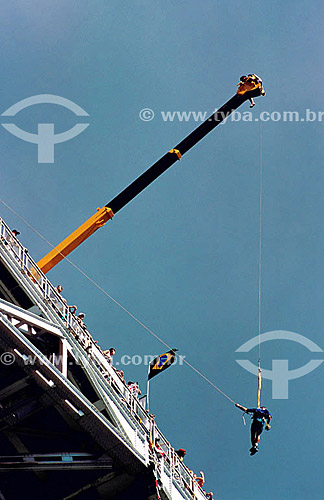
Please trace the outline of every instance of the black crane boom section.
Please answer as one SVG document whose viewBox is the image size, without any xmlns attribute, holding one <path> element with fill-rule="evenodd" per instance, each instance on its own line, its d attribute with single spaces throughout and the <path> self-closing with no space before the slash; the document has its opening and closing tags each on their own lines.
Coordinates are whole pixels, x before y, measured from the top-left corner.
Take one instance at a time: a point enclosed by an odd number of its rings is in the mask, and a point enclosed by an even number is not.
<svg viewBox="0 0 324 500">
<path fill-rule="evenodd" d="M 193 131 L 177 145 L 173 149 L 179 151 L 182 156 L 194 146 L 211 131 L 248 99 L 260 95 L 260 88 L 252 91 L 247 92 L 243 95 L 236 94 L 219 109 L 214 113 L 204 122 Z M 167 152 L 164 156 L 151 166 L 105 206 L 111 208 L 115 215 L 120 210 L 135 197 L 169 168 L 178 160 L 178 156 L 173 152 Z"/>
</svg>

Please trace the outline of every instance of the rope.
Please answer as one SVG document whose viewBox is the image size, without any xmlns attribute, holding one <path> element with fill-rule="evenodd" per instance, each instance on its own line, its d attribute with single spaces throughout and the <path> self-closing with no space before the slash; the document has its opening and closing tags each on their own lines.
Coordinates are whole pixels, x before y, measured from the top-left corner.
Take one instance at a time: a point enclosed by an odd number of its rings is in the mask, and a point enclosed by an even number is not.
<svg viewBox="0 0 324 500">
<path fill-rule="evenodd" d="M 93 279 L 79 267 L 67 257 L 61 254 L 68 262 L 90 282 L 97 288 L 106 296 L 127 314 L 143 328 L 157 340 L 170 350 L 172 349 L 164 340 L 155 333 L 124 306 L 113 297 L 104 289 Z M 14 210 L 14 209 L 7 204 L 4 200 L 0 199 L 0 202 L 5 206 L 13 213 L 23 222 L 44 241 L 50 246 L 54 249 L 54 245 L 48 240 L 34 227 Z M 209 379 L 197 369 L 182 357 L 183 362 L 194 371 L 202 378 L 212 386 L 217 391 L 231 402 L 235 404 L 235 401 L 232 399 Z"/>
<path fill-rule="evenodd" d="M 261 369 L 259 366 L 258 371 L 258 394 L 257 407 L 260 408 L 261 406 L 261 394 L 262 380 Z"/>
<path fill-rule="evenodd" d="M 262 384 L 261 367 L 261 319 L 262 307 L 261 309 L 262 301 L 262 235 L 262 213 L 263 191 L 263 135 L 262 120 L 260 120 L 259 162 L 259 258 L 258 281 L 258 399 L 257 403 L 259 408 L 261 405 L 261 388 Z"/>
</svg>

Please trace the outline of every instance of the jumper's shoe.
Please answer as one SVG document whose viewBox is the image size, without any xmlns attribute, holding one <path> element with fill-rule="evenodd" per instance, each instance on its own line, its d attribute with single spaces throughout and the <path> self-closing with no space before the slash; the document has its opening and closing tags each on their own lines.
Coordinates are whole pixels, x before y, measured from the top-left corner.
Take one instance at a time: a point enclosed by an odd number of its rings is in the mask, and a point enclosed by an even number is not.
<svg viewBox="0 0 324 500">
<path fill-rule="evenodd" d="M 262 90 L 261 93 L 262 96 L 265 96 L 266 94 L 264 90 Z"/>
<path fill-rule="evenodd" d="M 251 103 L 250 108 L 253 108 L 255 105 L 255 103 Z"/>
<path fill-rule="evenodd" d="M 258 452 L 258 448 L 256 447 L 252 447 L 250 450 L 250 455 L 252 456 Z"/>
</svg>

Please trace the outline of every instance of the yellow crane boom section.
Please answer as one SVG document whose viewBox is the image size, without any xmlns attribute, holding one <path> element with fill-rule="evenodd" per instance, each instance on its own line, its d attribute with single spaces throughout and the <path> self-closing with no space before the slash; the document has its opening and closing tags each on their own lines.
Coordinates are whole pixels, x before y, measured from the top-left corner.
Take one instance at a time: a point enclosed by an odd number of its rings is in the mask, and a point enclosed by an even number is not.
<svg viewBox="0 0 324 500">
<path fill-rule="evenodd" d="M 68 255 L 77 247 L 97 230 L 101 227 L 106 224 L 107 221 L 113 218 L 114 214 L 110 208 L 105 206 L 101 208 L 98 208 L 96 213 L 92 216 L 72 233 L 37 263 L 42 272 L 45 274 L 49 271 L 66 256 Z"/>
</svg>

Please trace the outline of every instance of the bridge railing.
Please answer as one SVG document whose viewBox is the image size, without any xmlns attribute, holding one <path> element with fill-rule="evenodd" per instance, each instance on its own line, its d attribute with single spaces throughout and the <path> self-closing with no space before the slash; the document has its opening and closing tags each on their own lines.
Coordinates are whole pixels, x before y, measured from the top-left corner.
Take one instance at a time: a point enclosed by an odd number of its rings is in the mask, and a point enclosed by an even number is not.
<svg viewBox="0 0 324 500">
<path fill-rule="evenodd" d="M 28 251 L 13 234 L 2 218 L 0 218 L 0 242 L 6 249 L 12 260 L 23 274 L 27 275 L 30 281 L 36 288 L 47 305 L 52 307 L 59 319 L 88 354 L 89 358 L 101 372 L 106 380 L 125 401 L 130 412 L 139 419 L 153 439 L 158 436 L 165 455 L 158 465 L 161 473 L 161 467 L 166 470 L 168 475 L 181 490 L 185 490 L 189 498 L 206 499 L 206 495 L 196 482 L 192 472 L 180 460 L 174 449 L 158 428 L 147 412 L 129 390 L 108 361 L 101 349 L 97 346 L 90 333 L 77 319 L 75 315 L 71 312 L 71 308 L 42 271 L 38 268 L 37 263 L 33 260 Z M 153 444 L 152 453 L 152 458 L 155 462 L 159 461 L 155 452 Z"/>
<path fill-rule="evenodd" d="M 188 497 L 200 500 L 206 500 L 206 493 L 197 483 L 193 472 L 183 463 L 170 443 L 161 432 L 153 421 L 151 430 L 152 442 L 152 452 L 153 458 L 157 465 L 158 470 L 162 480 L 165 474 L 168 480 L 166 481 L 171 488 L 170 477 L 172 483 L 180 488 L 183 493 L 184 489 Z M 154 442 L 159 438 L 159 447 L 163 452 L 163 456 L 155 450 Z M 169 488 L 169 493 L 172 494 L 172 492 Z"/>
<path fill-rule="evenodd" d="M 42 271 L 38 268 L 37 263 L 33 260 L 28 251 L 20 242 L 10 230 L 6 223 L 0 217 L 0 241 L 6 248 L 12 259 L 20 269 L 22 273 L 28 276 L 30 280 L 41 294 L 45 302 L 54 309 L 60 319 L 78 341 L 87 353 L 89 358 L 105 376 L 107 383 L 114 387 L 117 392 L 122 395 L 126 402 L 131 413 L 145 425 L 148 421 L 148 414 L 141 405 L 118 375 L 102 351 L 93 339 L 89 331 L 80 323 L 75 315 L 71 312 L 71 308 Z"/>
</svg>

